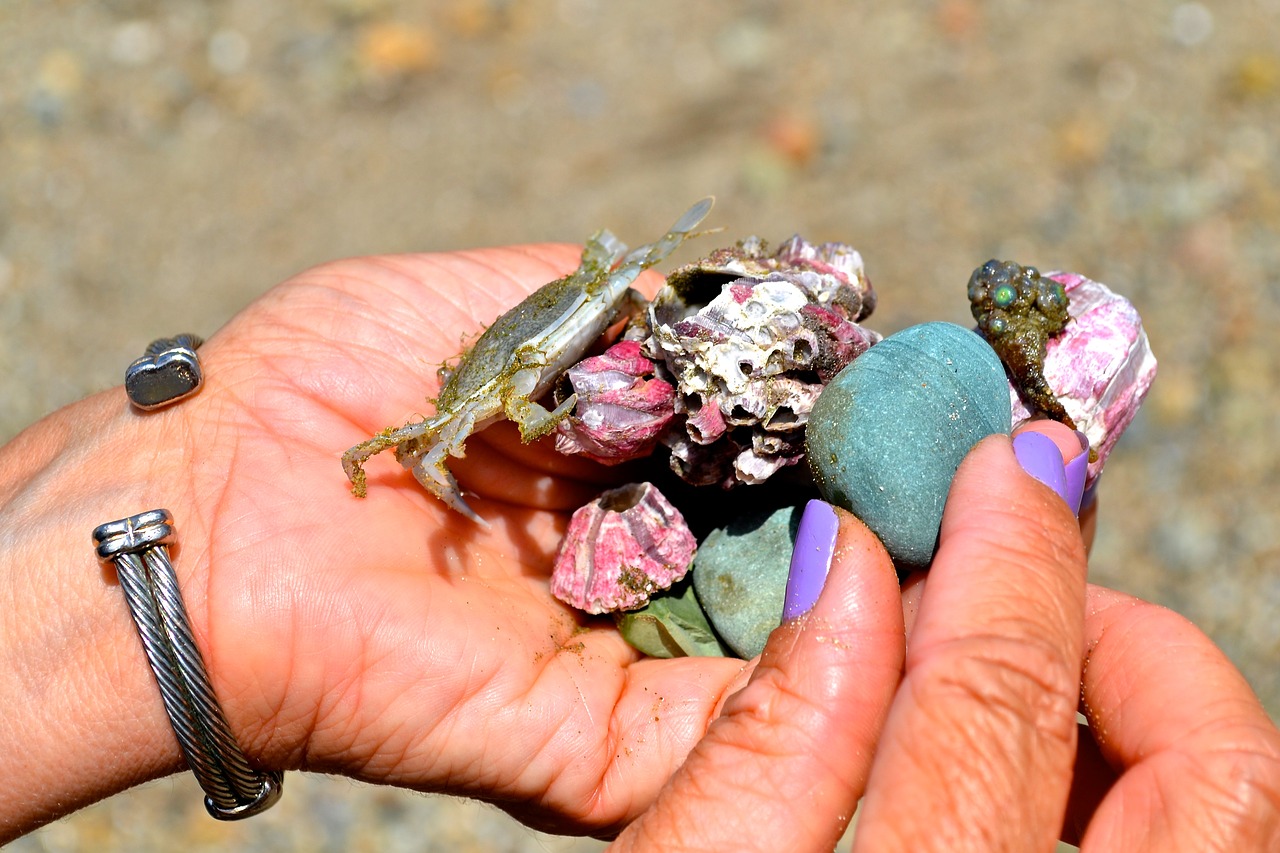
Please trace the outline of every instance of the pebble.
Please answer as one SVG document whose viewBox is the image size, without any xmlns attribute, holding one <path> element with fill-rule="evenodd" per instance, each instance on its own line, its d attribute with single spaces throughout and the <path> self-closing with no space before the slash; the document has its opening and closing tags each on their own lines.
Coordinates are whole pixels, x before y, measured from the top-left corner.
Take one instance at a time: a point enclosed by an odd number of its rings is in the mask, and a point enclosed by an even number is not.
<svg viewBox="0 0 1280 853">
<path fill-rule="evenodd" d="M 210 38 L 207 47 L 207 53 L 209 64 L 216 72 L 225 76 L 233 76 L 244 70 L 248 62 L 251 50 L 250 42 L 241 32 L 229 29 L 217 30 Z"/>
<path fill-rule="evenodd" d="M 881 341 L 856 359 L 828 384 L 813 407 L 807 432 L 808 460 L 823 498 L 854 513 L 874 531 L 900 565 L 923 566 L 931 560 L 936 544 L 944 505 L 953 475 L 967 452 L 986 435 L 1011 432 L 1011 410 L 1004 369 L 991 347 L 974 332 L 952 323 L 933 322 L 910 327 Z"/>
<path fill-rule="evenodd" d="M 694 560 L 692 573 L 695 592 L 708 619 L 726 645 L 743 658 L 750 659 L 762 651 L 769 635 L 780 623 L 791 556 L 803 506 L 794 506 L 748 515 L 710 533 L 701 545 Z"/>
<path fill-rule="evenodd" d="M 430 70 L 440 63 L 440 50 L 437 37 L 432 30 L 424 26 L 394 22 L 382 22 L 367 26 L 360 35 L 357 60 L 363 72 L 382 77 L 400 77 Z"/>
</svg>

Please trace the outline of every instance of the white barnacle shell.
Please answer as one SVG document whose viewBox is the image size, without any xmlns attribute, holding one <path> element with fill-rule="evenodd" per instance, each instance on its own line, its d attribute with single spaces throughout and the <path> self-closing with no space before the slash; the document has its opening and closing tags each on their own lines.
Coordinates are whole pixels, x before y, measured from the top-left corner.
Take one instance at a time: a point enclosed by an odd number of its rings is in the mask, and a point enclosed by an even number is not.
<svg viewBox="0 0 1280 853">
<path fill-rule="evenodd" d="M 716 401 L 726 416 L 733 417 L 736 409 L 758 419 L 765 414 L 765 379 L 789 370 L 807 368 L 817 353 L 817 336 L 803 325 L 800 311 L 809 301 L 802 288 L 776 275 L 759 282 L 741 280 L 725 287 L 721 293 L 694 316 L 669 324 L 654 324 L 652 342 L 678 381 L 681 393 L 701 397 L 701 406 Z"/>
<path fill-rule="evenodd" d="M 664 433 L 661 440 L 671 451 L 671 466 L 687 483 L 729 485 L 762 483 L 780 469 L 803 459 L 803 433 L 809 411 L 822 387 L 851 360 L 881 339 L 879 334 L 857 323 L 875 304 L 858 252 L 845 244 L 811 244 L 795 236 L 770 255 L 759 238 L 751 238 L 676 271 L 648 307 L 649 335 L 643 346 L 676 387 L 676 411 L 684 420 Z"/>
</svg>

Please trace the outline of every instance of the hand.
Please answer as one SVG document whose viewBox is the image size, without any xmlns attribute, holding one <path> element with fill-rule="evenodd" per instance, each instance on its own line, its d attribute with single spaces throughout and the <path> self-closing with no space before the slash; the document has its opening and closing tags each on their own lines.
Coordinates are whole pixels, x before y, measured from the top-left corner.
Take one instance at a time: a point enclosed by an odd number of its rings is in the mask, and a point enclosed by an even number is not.
<svg viewBox="0 0 1280 853">
<path fill-rule="evenodd" d="M 906 630 L 888 557 L 865 525 L 840 510 L 827 583 L 811 612 L 775 630 L 747 687 L 735 695 L 650 810 L 621 835 L 616 849 L 831 850 L 863 797 L 854 850 L 1049 850 L 1060 836 L 1089 850 L 1280 850 L 1280 736 L 1239 673 L 1201 632 L 1169 610 L 1085 583 L 1085 544 L 1064 502 L 1020 470 L 1006 438 L 980 443 L 958 471 L 944 515 L 940 549 L 929 573 L 905 584 Z M 801 535 L 816 521 L 832 511 L 824 505 L 806 512 Z M 1091 724 L 1076 728 L 1078 705 Z"/>
<path fill-rule="evenodd" d="M 178 544 L 173 557 L 198 641 L 232 728 L 252 759 L 268 768 L 324 770 L 372 781 L 481 797 L 547 829 L 608 834 L 640 814 L 704 731 L 748 664 L 729 659 L 642 660 L 603 619 L 588 623 L 548 594 L 549 567 L 570 513 L 620 475 L 614 470 L 557 454 L 545 443 L 525 447 L 505 423 L 470 439 L 467 457 L 450 463 L 488 529 L 446 509 L 387 454 L 369 461 L 369 498 L 354 498 L 339 463 L 342 451 L 376 432 L 430 412 L 437 366 L 523 295 L 575 267 L 579 251 L 563 245 L 344 261 L 309 271 L 265 294 L 200 349 L 207 385 L 197 396 L 151 415 L 134 413 L 118 388 L 51 416 L 4 448 L 1 530 L 19 545 L 4 552 L 34 592 L 9 594 L 31 622 L 11 625 L 2 650 L 17 666 L 0 677 L 0 695 L 22 698 L 5 713 L 31 751 L 11 758 L 12 780 L 37 763 L 40 799 L 16 780 L 0 825 L 15 832 L 146 778 L 183 767 L 118 588 L 98 567 L 88 534 L 97 524 L 163 505 L 173 511 Z M 72 647 L 77 669 L 41 653 L 39 677 L 18 678 L 34 650 Z"/>
</svg>

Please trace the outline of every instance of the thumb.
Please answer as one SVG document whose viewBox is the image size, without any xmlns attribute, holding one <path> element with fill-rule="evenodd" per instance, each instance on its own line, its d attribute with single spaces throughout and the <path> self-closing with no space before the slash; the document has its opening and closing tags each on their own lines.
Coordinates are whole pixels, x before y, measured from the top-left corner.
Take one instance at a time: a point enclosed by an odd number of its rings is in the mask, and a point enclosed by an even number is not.
<svg viewBox="0 0 1280 853">
<path fill-rule="evenodd" d="M 899 589 L 892 562 L 875 536 L 853 516 L 816 499 L 807 505 L 800 524 L 788 592 L 787 621 L 773 632 L 747 685 L 727 700 L 722 713 L 659 795 L 653 807 L 620 836 L 613 850 L 831 850 L 842 834 L 864 788 L 876 742 L 902 671 L 904 633 Z"/>
</svg>

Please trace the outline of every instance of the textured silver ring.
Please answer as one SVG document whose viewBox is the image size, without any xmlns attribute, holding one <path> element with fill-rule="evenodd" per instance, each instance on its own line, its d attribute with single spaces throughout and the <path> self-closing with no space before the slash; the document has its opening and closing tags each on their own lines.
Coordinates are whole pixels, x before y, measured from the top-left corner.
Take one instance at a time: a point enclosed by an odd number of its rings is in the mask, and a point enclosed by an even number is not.
<svg viewBox="0 0 1280 853">
<path fill-rule="evenodd" d="M 203 383 L 203 375 L 197 350 L 204 341 L 193 334 L 181 334 L 171 338 L 157 339 L 148 346 L 144 355 L 130 364 L 125 373 L 125 389 L 130 400 L 137 408 L 148 411 L 170 405 L 196 393 Z"/>
<path fill-rule="evenodd" d="M 167 548 L 174 534 L 171 515 L 166 509 L 156 509 L 98 526 L 93 532 L 99 558 L 112 561 L 183 754 L 205 793 L 205 805 L 211 816 L 223 820 L 237 820 L 257 814 L 277 802 L 282 792 L 283 773 L 254 770 L 234 737 L 213 691 L 204 662 L 194 639 Z"/>
</svg>

